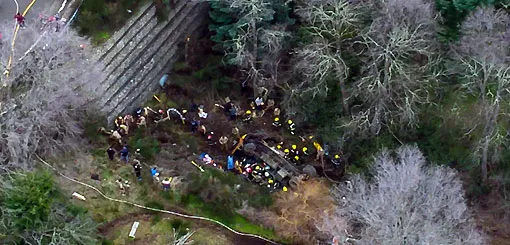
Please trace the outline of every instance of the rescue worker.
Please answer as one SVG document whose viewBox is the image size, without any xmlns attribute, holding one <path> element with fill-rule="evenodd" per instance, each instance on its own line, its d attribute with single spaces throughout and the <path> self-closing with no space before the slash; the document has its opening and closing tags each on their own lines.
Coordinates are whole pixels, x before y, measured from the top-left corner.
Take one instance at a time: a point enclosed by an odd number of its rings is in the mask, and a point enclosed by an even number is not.
<svg viewBox="0 0 510 245">
<path fill-rule="evenodd" d="M 120 125 L 124 124 L 124 121 L 122 117 L 120 116 L 114 120 L 114 123 L 117 129 L 120 128 Z"/>
<path fill-rule="evenodd" d="M 275 117 L 273 122 L 272 125 L 277 128 L 281 127 L 282 126 L 280 121 L 279 117 Z"/>
<path fill-rule="evenodd" d="M 191 132 L 194 133 L 197 131 L 199 126 L 197 125 L 199 124 L 197 120 L 194 117 L 193 120 L 191 122 Z"/>
<path fill-rule="evenodd" d="M 135 151 L 134 156 L 139 159 L 142 158 L 141 151 L 140 147 L 139 149 L 138 147 Z"/>
<path fill-rule="evenodd" d="M 121 161 L 123 161 L 127 163 L 129 159 L 129 151 L 127 147 L 128 146 L 124 146 L 120 152 L 118 153 L 120 153 L 120 157 Z"/>
<path fill-rule="evenodd" d="M 220 137 L 219 142 L 221 146 L 222 149 L 226 151 L 228 151 L 228 137 L 224 135 Z"/>
<path fill-rule="evenodd" d="M 335 168 L 337 168 L 341 167 L 342 162 L 343 162 L 339 154 L 335 154 L 334 158 L 331 160 Z"/>
<path fill-rule="evenodd" d="M 324 160 L 324 151 L 321 145 L 317 142 L 313 142 L 313 144 L 316 149 L 317 154 L 316 156 L 316 160 L 318 160 L 320 159 L 321 162 L 325 161 Z"/>
<path fill-rule="evenodd" d="M 124 119 L 124 124 L 128 126 L 129 127 L 133 126 L 133 125 L 135 121 L 132 115 L 128 114 L 124 116 L 123 121 Z"/>
<path fill-rule="evenodd" d="M 284 158 L 288 159 L 290 154 L 290 150 L 287 148 L 285 148 L 284 151 Z"/>
<path fill-rule="evenodd" d="M 200 125 L 199 130 L 198 130 L 201 134 L 205 136 L 207 132 L 206 129 L 205 125 L 201 124 L 203 125 Z"/>
<path fill-rule="evenodd" d="M 159 177 L 160 173 L 158 172 L 156 167 L 153 167 L 151 170 L 151 175 L 153 179 L 154 182 L 158 182 L 160 181 Z"/>
<path fill-rule="evenodd" d="M 207 135 L 206 140 L 207 144 L 211 146 L 216 144 L 216 141 L 214 139 L 214 132 L 211 132 Z"/>
<path fill-rule="evenodd" d="M 298 155 L 299 153 L 299 151 L 297 149 L 297 145 L 293 144 L 292 146 L 291 144 L 291 151 L 294 155 Z"/>
<path fill-rule="evenodd" d="M 232 105 L 230 109 L 229 108 L 230 120 L 235 121 L 237 118 L 237 110 L 233 104 L 230 105 Z"/>
<path fill-rule="evenodd" d="M 109 147 L 106 152 L 107 152 L 108 156 L 110 160 L 114 160 L 115 153 L 116 153 L 114 149 L 111 147 Z"/>
<path fill-rule="evenodd" d="M 126 180 L 125 182 L 121 181 L 123 180 L 119 178 L 116 182 L 118 185 L 121 192 L 122 196 L 125 196 L 127 193 L 128 188 L 130 187 L 129 183 L 130 182 Z"/>
<path fill-rule="evenodd" d="M 133 166 L 135 173 L 136 176 L 139 182 L 140 181 L 142 180 L 141 173 L 142 166 L 139 160 L 135 159 L 133 160 L 134 164 L 133 162 Z"/>
<path fill-rule="evenodd" d="M 142 126 L 146 127 L 146 118 L 143 116 L 139 116 L 141 117 L 138 117 L 137 125 L 140 127 Z"/>
<path fill-rule="evenodd" d="M 245 113 L 243 120 L 243 122 L 250 122 L 252 119 L 252 114 L 251 110 L 247 110 Z"/>
<path fill-rule="evenodd" d="M 166 178 L 160 183 L 162 183 L 163 189 L 164 191 L 168 191 L 170 189 L 171 179 L 172 178 Z"/>
<path fill-rule="evenodd" d="M 294 155 L 292 158 L 292 162 L 297 165 L 299 164 L 300 157 L 298 155 Z"/>
<path fill-rule="evenodd" d="M 123 135 L 128 135 L 129 131 L 129 127 L 127 125 L 123 124 L 122 123 L 119 127 L 121 132 L 122 132 Z"/>
<path fill-rule="evenodd" d="M 257 97 L 255 100 L 256 110 L 258 111 L 262 110 L 262 106 L 264 105 L 263 99 L 261 97 Z"/>
<path fill-rule="evenodd" d="M 240 137 L 240 133 L 238 128 L 237 127 L 233 127 L 232 130 L 232 134 L 235 138 L 239 138 Z"/>
<path fill-rule="evenodd" d="M 121 145 L 122 145 L 122 137 L 118 131 L 116 130 L 111 130 L 111 134 L 110 138 L 116 141 Z"/>
<path fill-rule="evenodd" d="M 135 111 L 135 116 L 138 118 L 142 116 L 143 116 L 143 111 L 145 111 L 141 108 L 136 108 Z"/>
<path fill-rule="evenodd" d="M 279 108 L 275 108 L 273 112 L 273 116 L 275 117 L 279 117 L 280 115 L 280 109 Z"/>
<path fill-rule="evenodd" d="M 295 134 L 295 123 L 291 120 L 290 119 L 287 121 L 288 127 L 289 132 L 293 135 Z"/>
<path fill-rule="evenodd" d="M 308 149 L 305 145 L 302 149 L 303 155 L 308 156 L 309 154 Z"/>
<path fill-rule="evenodd" d="M 18 12 L 14 17 L 17 21 L 20 27 L 25 28 L 25 17 Z"/>
</svg>

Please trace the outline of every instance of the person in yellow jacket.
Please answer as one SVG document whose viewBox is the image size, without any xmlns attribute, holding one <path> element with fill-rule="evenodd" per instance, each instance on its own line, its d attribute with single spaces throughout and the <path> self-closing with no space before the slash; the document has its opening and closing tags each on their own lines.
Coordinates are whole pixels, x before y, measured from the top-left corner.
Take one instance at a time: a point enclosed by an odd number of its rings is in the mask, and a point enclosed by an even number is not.
<svg viewBox="0 0 510 245">
<path fill-rule="evenodd" d="M 321 145 L 317 142 L 313 142 L 313 144 L 317 152 L 316 159 L 317 160 L 321 159 L 320 160 L 322 163 L 324 160 L 324 150 Z"/>
<path fill-rule="evenodd" d="M 273 122 L 272 125 L 277 128 L 281 127 L 282 125 L 280 121 L 279 117 L 275 117 Z"/>
<path fill-rule="evenodd" d="M 295 134 L 295 130 L 296 128 L 295 123 L 293 121 L 289 119 L 287 122 L 288 126 L 288 128 L 289 132 L 293 135 Z"/>
</svg>

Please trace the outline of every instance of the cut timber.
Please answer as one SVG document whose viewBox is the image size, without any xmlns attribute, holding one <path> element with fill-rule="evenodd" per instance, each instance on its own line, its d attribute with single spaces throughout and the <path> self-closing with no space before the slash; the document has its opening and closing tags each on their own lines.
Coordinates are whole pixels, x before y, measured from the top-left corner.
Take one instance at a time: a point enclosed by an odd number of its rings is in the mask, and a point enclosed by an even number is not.
<svg viewBox="0 0 510 245">
<path fill-rule="evenodd" d="M 139 222 L 135 221 L 137 222 L 134 222 L 131 228 L 129 235 L 129 237 L 134 239 L 135 238 L 135 234 L 139 225 Z"/>
<path fill-rule="evenodd" d="M 80 200 L 86 201 L 86 198 L 82 195 L 81 195 L 76 192 L 75 192 L 71 195 L 74 197 Z"/>
</svg>

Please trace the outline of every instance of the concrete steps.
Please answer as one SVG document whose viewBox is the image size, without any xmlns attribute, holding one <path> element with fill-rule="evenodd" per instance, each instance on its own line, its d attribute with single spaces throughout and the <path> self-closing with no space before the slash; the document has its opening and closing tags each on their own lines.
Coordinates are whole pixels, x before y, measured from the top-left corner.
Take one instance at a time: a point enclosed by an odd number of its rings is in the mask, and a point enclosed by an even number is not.
<svg viewBox="0 0 510 245">
<path fill-rule="evenodd" d="M 107 114 L 109 123 L 120 113 L 140 105 L 158 88 L 158 80 L 165 73 L 169 71 L 171 64 L 176 61 L 183 51 L 177 44 L 184 43 L 186 37 L 205 26 L 207 18 L 207 4 L 186 0 L 178 0 L 170 10 L 168 20 L 158 24 L 155 12 L 155 6 L 151 4 L 144 5 L 123 28 L 114 34 L 111 39 L 104 44 L 96 54 L 96 58 L 105 65 L 106 78 L 98 86 L 97 91 L 104 91 L 97 100 L 103 112 Z"/>
<path fill-rule="evenodd" d="M 165 31 L 176 22 L 180 22 L 188 12 L 184 12 L 189 8 L 183 8 L 187 5 L 184 0 L 180 0 L 179 5 L 171 12 L 168 20 L 155 26 L 148 34 L 137 36 L 138 42 L 133 42 L 134 44 L 130 45 L 131 49 L 129 48 L 122 49 L 118 52 L 115 60 L 112 60 L 106 70 L 109 74 L 107 76 L 107 82 L 109 85 L 106 89 L 106 94 L 100 102 L 100 104 L 108 103 L 111 98 L 116 95 L 115 93 L 120 87 L 125 86 L 128 81 L 124 81 L 123 78 L 130 77 L 136 70 L 137 66 L 144 62 L 141 56 L 148 54 L 146 53 L 152 54 L 153 49 L 159 48 L 151 44 L 155 42 L 161 42 L 161 33 Z M 137 31 L 141 33 L 146 33 L 141 29 L 146 29 L 142 26 Z M 157 22 L 157 19 L 154 15 L 152 22 Z"/>
<path fill-rule="evenodd" d="M 161 57 L 160 62 L 158 62 L 148 71 L 142 75 L 146 79 L 140 79 L 138 84 L 125 89 L 121 92 L 121 96 L 116 96 L 119 99 L 109 105 L 117 105 L 108 107 L 105 111 L 108 111 L 109 115 L 112 115 L 112 121 L 114 116 L 126 112 L 130 112 L 137 107 L 140 107 L 153 93 L 159 89 L 159 85 L 158 81 L 163 74 L 171 70 L 171 64 L 178 60 L 181 53 L 178 46 L 178 42 L 185 42 L 183 37 L 187 36 L 204 27 L 201 21 L 193 21 L 180 36 L 181 38 L 174 40 L 172 47 L 165 52 Z M 200 16 L 194 15 L 196 20 Z"/>
</svg>

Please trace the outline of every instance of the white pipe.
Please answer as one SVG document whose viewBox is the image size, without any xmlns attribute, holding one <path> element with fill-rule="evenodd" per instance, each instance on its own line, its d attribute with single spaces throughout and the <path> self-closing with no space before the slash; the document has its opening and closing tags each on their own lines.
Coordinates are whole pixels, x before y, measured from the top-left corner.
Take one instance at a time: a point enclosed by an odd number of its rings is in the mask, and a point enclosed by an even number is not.
<svg viewBox="0 0 510 245">
<path fill-rule="evenodd" d="M 58 13 L 60 13 L 64 8 L 67 3 L 67 0 L 64 0 L 62 3 L 61 7 L 60 8 L 57 12 Z"/>
</svg>

